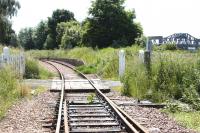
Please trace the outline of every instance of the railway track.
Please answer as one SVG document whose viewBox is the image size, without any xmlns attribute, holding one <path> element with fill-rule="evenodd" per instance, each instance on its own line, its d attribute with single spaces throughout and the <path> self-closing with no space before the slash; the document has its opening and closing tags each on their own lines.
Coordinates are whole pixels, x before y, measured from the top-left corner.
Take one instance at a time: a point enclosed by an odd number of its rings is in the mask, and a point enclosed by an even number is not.
<svg viewBox="0 0 200 133">
<path fill-rule="evenodd" d="M 94 83 L 83 74 L 75 69 L 70 65 L 66 63 L 58 61 L 53 60 L 49 61 L 44 61 L 53 66 L 58 72 L 62 81 L 61 86 L 60 98 L 59 99 L 56 111 L 56 118 L 53 125 L 55 126 L 54 131 L 57 133 L 91 133 L 107 133 L 111 132 L 113 133 L 117 132 L 124 133 L 149 133 L 143 127 L 131 118 L 121 109 L 100 91 L 98 87 L 96 87 Z M 95 92 L 91 93 L 73 93 L 65 92 L 65 75 L 61 71 L 55 64 L 59 64 L 66 67 L 70 68 L 77 72 L 83 78 L 88 80 L 91 85 L 95 88 Z"/>
</svg>

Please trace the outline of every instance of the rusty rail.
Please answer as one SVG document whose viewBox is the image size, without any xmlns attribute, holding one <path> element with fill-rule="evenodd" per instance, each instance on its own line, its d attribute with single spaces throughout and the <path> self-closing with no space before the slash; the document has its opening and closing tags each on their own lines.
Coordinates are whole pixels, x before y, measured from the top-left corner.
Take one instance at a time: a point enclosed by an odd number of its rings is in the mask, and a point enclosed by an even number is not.
<svg viewBox="0 0 200 133">
<path fill-rule="evenodd" d="M 60 76 L 62 82 L 61 85 L 61 89 L 60 100 L 59 104 L 58 117 L 57 115 L 58 119 L 57 117 L 56 128 L 56 132 L 54 133 L 60 133 L 60 130 L 62 118 L 62 112 L 63 108 L 64 96 L 65 90 L 64 92 L 65 88 L 65 80 L 64 76 L 57 67 L 50 62 L 48 61 L 45 62 L 53 66 L 58 72 Z M 67 131 L 66 133 L 68 133 Z"/>
<path fill-rule="evenodd" d="M 94 85 L 93 81 L 92 81 L 85 75 L 73 67 L 73 66 L 63 62 L 54 60 L 51 60 L 51 61 L 56 63 L 61 64 L 68 67 L 72 69 L 78 73 L 84 78 L 88 80 L 91 85 L 96 89 L 96 93 L 106 101 L 114 111 L 117 116 L 121 119 L 123 123 L 126 127 L 128 131 L 128 132 L 133 133 L 148 133 L 148 131 L 142 126 L 134 120 L 126 113 L 121 109 L 107 97 Z"/>
</svg>

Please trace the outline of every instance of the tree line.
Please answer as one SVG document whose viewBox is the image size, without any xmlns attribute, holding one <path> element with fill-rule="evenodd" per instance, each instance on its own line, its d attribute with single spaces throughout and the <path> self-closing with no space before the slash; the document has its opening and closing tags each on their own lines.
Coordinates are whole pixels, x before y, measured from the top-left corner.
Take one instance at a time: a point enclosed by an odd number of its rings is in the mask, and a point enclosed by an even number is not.
<svg viewBox="0 0 200 133">
<path fill-rule="evenodd" d="M 135 11 L 131 10 L 127 11 L 123 5 L 126 0 L 96 0 L 92 1 L 92 5 L 89 9 L 88 17 L 82 22 L 78 22 L 74 17 L 74 13 L 70 11 L 63 9 L 58 9 L 52 12 L 52 16 L 45 21 L 41 21 L 36 27 L 28 27 L 20 30 L 17 41 L 19 44 L 27 50 L 32 49 L 52 49 L 63 48 L 63 49 L 76 47 L 77 46 L 87 46 L 95 48 L 114 47 L 120 47 L 129 46 L 135 43 L 144 41 L 141 38 L 143 33 L 142 28 L 140 24 L 135 22 L 134 19 L 136 18 Z"/>
<path fill-rule="evenodd" d="M 0 43 L 5 44 L 7 44 L 13 46 L 17 46 L 17 35 L 16 35 L 14 30 L 12 28 L 12 24 L 10 20 L 11 18 L 17 14 L 18 9 L 20 9 L 20 5 L 18 1 L 14 0 L 0 0 Z"/>
</svg>

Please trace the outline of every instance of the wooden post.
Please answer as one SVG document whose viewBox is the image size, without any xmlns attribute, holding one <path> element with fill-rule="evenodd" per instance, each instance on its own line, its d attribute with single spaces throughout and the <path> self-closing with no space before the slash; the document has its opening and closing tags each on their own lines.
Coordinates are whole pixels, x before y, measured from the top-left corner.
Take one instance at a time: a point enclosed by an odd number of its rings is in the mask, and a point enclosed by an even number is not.
<svg viewBox="0 0 200 133">
<path fill-rule="evenodd" d="M 148 38 L 147 37 L 146 48 L 146 49 L 144 53 L 144 61 L 147 71 L 147 72 L 150 77 L 151 71 L 151 56 L 152 44 L 150 43 Z"/>
<path fill-rule="evenodd" d="M 149 42 L 148 36 L 147 38 L 146 47 L 146 51 L 149 51 L 151 54 L 152 48 L 152 44 L 153 43 Z"/>
</svg>

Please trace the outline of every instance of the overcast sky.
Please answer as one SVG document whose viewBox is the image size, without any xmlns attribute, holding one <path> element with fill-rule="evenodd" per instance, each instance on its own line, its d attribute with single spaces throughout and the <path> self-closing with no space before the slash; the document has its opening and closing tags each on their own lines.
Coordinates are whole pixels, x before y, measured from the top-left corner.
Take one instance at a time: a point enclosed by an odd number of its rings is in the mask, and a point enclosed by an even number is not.
<svg viewBox="0 0 200 133">
<path fill-rule="evenodd" d="M 200 0 L 126 0 L 125 7 L 126 5 L 126 9 L 135 9 L 136 13 L 137 20 L 143 25 L 144 34 L 148 36 L 157 35 L 167 36 L 174 33 L 186 32 L 200 39 L 200 16 L 199 18 L 200 10 Z M 45 20 L 52 14 L 53 10 L 60 9 L 66 9 L 71 11 L 75 13 L 75 18 L 79 21 L 81 21 L 88 16 L 88 9 L 91 4 L 91 0 L 17 0 L 21 3 L 21 8 L 18 12 L 18 15 L 12 19 L 13 23 L 13 27 L 17 33 L 21 28 L 28 27 L 33 27 L 37 25 L 41 20 Z"/>
</svg>

